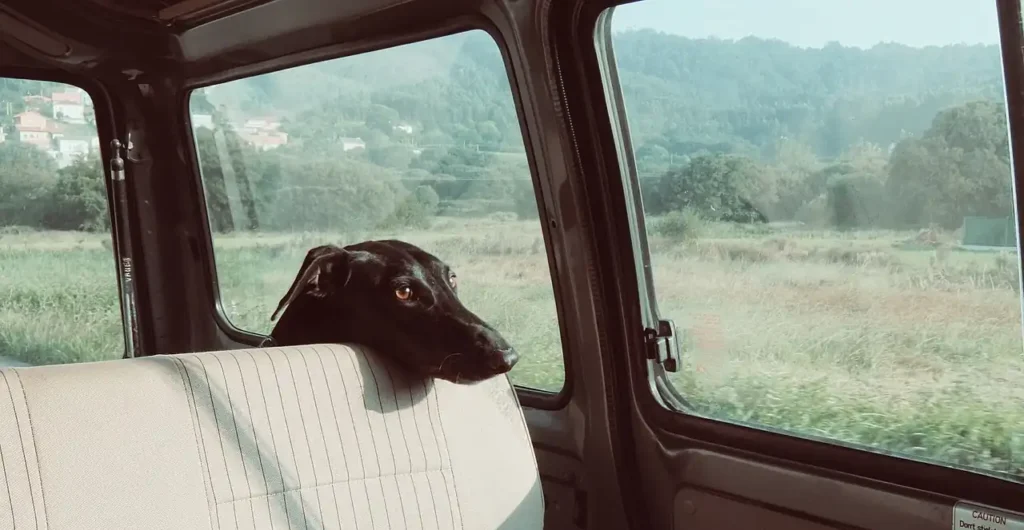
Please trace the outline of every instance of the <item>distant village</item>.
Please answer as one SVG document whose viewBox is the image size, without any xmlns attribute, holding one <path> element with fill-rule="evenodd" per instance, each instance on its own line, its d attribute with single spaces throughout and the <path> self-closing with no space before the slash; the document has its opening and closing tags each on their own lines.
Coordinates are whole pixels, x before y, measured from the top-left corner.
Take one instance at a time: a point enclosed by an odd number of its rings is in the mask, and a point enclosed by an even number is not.
<svg viewBox="0 0 1024 530">
<path fill-rule="evenodd" d="M 0 127 L 0 143 L 8 141 L 13 133 L 17 141 L 35 146 L 49 154 L 60 168 L 67 167 L 79 156 L 99 150 L 99 141 L 95 126 L 93 105 L 84 91 L 73 86 L 61 91 L 53 91 L 50 95 L 36 94 L 23 96 L 25 110 L 14 116 L 13 132 Z M 288 134 L 281 130 L 281 122 L 279 118 L 272 116 L 234 118 L 233 127 L 241 139 L 261 150 L 271 150 L 287 144 L 289 140 Z M 191 118 L 192 128 L 214 128 L 213 115 L 205 113 L 192 113 Z M 343 151 L 366 149 L 366 142 L 360 137 L 347 137 L 339 139 Z M 393 129 L 411 135 L 414 127 L 405 123 L 394 124 Z M 417 155 L 422 149 L 413 149 Z"/>
<path fill-rule="evenodd" d="M 241 119 L 236 121 L 234 129 L 242 139 L 258 149 L 269 150 L 279 147 L 288 143 L 288 134 L 280 130 L 281 124 L 280 119 L 273 116 L 262 116 Z M 338 141 L 343 151 L 366 149 L 366 142 L 361 137 L 341 137 Z M 210 129 L 214 128 L 212 115 L 203 113 L 195 113 L 191 115 L 193 128 L 205 127 Z M 392 126 L 394 131 L 410 135 L 414 132 L 414 127 L 406 123 L 399 123 Z M 417 154 L 422 153 L 422 148 L 414 148 L 412 153 Z"/>
<path fill-rule="evenodd" d="M 13 131 L 0 127 L 0 143 L 13 140 L 35 146 L 49 154 L 60 168 L 67 167 L 79 156 L 99 150 L 99 139 L 95 128 L 94 111 L 86 93 L 78 88 L 69 87 L 63 91 L 54 92 L 49 95 L 37 94 L 23 96 L 25 110 L 13 116 Z M 270 150 L 288 143 L 288 134 L 280 130 L 281 124 L 279 119 L 272 117 L 253 117 L 240 120 L 233 126 L 241 138 L 260 150 Z M 196 113 L 191 116 L 193 128 L 203 127 L 214 128 L 212 114 Z M 365 148 L 365 142 L 359 138 L 344 138 L 343 143 L 344 150 Z"/>
<path fill-rule="evenodd" d="M 23 97 L 26 110 L 14 116 L 14 132 L 18 141 L 35 146 L 43 150 L 56 160 L 58 167 L 65 167 L 71 164 L 76 157 L 99 147 L 99 140 L 95 130 L 94 114 L 84 91 L 74 88 L 70 88 L 61 92 L 53 92 L 50 96 L 40 95 L 28 95 Z M 6 142 L 9 138 L 8 132 L 0 128 L 0 142 Z"/>
<path fill-rule="evenodd" d="M 288 133 L 281 130 L 281 119 L 271 116 L 261 116 L 253 118 L 245 118 L 238 120 L 234 120 L 233 128 L 243 140 L 248 142 L 258 149 L 265 150 L 277 148 L 288 143 Z M 195 130 L 202 127 L 213 130 L 213 115 L 201 113 L 194 113 L 191 117 L 191 124 Z M 339 138 L 342 150 L 363 149 L 367 148 L 367 142 L 356 136 L 351 138 Z M 392 129 L 409 134 L 413 134 L 413 126 L 406 124 L 397 124 Z M 423 149 L 414 149 L 415 152 Z"/>
<path fill-rule="evenodd" d="M 278 118 L 271 116 L 262 116 L 241 119 L 234 125 L 234 129 L 241 138 L 258 149 L 269 150 L 279 147 L 288 143 L 288 134 L 280 130 L 281 123 Z M 343 137 L 338 140 L 343 151 L 366 149 L 366 142 L 361 137 Z M 212 115 L 203 113 L 193 113 L 191 117 L 193 128 L 205 127 L 210 129 L 214 128 Z M 392 126 L 394 131 L 411 135 L 414 130 L 412 125 L 405 123 L 399 123 Z M 413 153 L 418 154 L 423 150 L 414 148 Z"/>
<path fill-rule="evenodd" d="M 270 150 L 288 143 L 288 134 L 280 130 L 281 124 L 279 119 L 269 116 L 245 118 L 234 124 L 233 128 L 242 139 L 260 150 Z M 212 130 L 214 126 L 212 114 L 198 113 L 192 113 L 191 120 L 193 128 L 205 127 Z"/>
</svg>

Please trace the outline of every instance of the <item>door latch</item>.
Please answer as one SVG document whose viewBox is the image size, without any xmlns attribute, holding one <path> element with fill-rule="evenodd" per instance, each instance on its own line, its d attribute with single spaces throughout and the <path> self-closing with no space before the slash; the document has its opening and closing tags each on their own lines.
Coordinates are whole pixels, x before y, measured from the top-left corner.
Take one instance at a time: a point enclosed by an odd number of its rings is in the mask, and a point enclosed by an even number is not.
<svg viewBox="0 0 1024 530">
<path fill-rule="evenodd" d="M 680 355 L 678 335 L 674 322 L 670 319 L 658 320 L 657 329 L 651 328 L 645 328 L 644 333 L 647 346 L 647 357 L 661 364 L 666 372 L 678 372 L 679 368 Z"/>
</svg>

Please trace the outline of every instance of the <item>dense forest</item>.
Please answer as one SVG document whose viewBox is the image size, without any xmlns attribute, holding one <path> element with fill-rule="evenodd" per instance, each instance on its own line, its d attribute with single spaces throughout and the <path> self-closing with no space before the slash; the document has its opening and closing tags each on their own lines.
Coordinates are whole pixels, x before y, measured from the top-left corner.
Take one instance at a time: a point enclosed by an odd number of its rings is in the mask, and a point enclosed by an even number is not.
<svg viewBox="0 0 1024 530">
<path fill-rule="evenodd" d="M 958 45 L 918 48 L 886 43 L 865 50 L 832 44 L 814 50 L 752 37 L 739 40 L 693 39 L 643 30 L 615 34 L 615 51 L 647 210 L 657 214 L 688 210 L 705 217 L 736 221 L 791 220 L 845 227 L 885 226 L 957 228 L 965 215 L 1009 215 L 1010 178 L 998 47 Z M 476 32 L 286 70 L 203 89 L 193 97 L 192 111 L 212 114 L 224 141 L 204 127 L 196 135 L 215 229 L 300 229 L 308 227 L 411 223 L 438 211 L 468 215 L 505 210 L 522 216 L 535 215 L 522 139 L 504 64 L 489 36 Z M 286 146 L 262 153 L 244 144 L 230 126 L 259 115 L 276 115 L 290 138 Z M 47 225 L 46 207 L 0 214 L 7 223 Z M 14 190 L 26 169 L 0 160 L 0 188 Z M 38 83 L 0 85 L 1 100 L 17 103 L 22 95 L 40 90 Z M 240 175 L 242 209 L 230 209 L 224 174 Z M 342 151 L 341 140 L 352 136 L 365 140 L 366 150 Z M 46 181 L 55 190 L 61 174 L 83 171 L 96 160 L 59 171 Z M 97 219 L 68 220 L 62 214 L 60 226 L 103 226 Z M 56 206 L 43 190 L 18 188 Z M 96 211 L 90 198 L 87 207 L 63 211 Z M 8 144 L 0 153 L 4 158 L 17 148 Z"/>
</svg>

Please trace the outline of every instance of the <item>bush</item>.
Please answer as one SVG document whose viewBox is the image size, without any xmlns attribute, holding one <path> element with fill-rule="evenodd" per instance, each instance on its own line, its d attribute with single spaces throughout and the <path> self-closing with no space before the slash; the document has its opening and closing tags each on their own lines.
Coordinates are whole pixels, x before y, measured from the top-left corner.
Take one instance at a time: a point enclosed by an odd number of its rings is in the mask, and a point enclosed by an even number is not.
<svg viewBox="0 0 1024 530">
<path fill-rule="evenodd" d="M 885 194 L 884 185 L 873 176 L 855 173 L 836 177 L 828 184 L 827 193 L 827 207 L 833 224 L 840 229 L 848 229 L 878 226 L 881 222 L 887 198 Z"/>
<path fill-rule="evenodd" d="M 46 204 L 52 188 L 56 182 L 57 166 L 53 159 L 42 150 L 30 144 L 13 141 L 0 143 L 0 225 L 18 225 L 40 227 L 50 207 Z"/>
<path fill-rule="evenodd" d="M 828 226 L 831 220 L 828 208 L 827 196 L 823 194 L 800 206 L 796 212 L 794 218 L 795 220 L 806 224 L 810 226 L 822 228 Z"/>
<path fill-rule="evenodd" d="M 514 212 L 519 220 L 537 219 L 539 215 L 537 204 L 537 198 L 531 180 L 526 180 L 522 181 L 517 181 L 516 186 L 513 192 L 513 204 Z"/>
<path fill-rule="evenodd" d="M 106 190 L 102 165 L 97 153 L 91 153 L 87 156 L 77 159 L 71 165 L 58 171 L 58 179 L 50 194 L 44 219 L 44 223 L 47 228 L 62 230 L 80 230 L 94 232 L 109 230 L 110 226 Z"/>
<path fill-rule="evenodd" d="M 430 185 L 419 185 L 414 191 L 414 196 L 419 203 L 424 206 L 429 216 L 433 216 L 436 215 L 440 200 L 439 196 L 435 190 Z"/>
<path fill-rule="evenodd" d="M 395 207 L 391 214 L 380 223 L 378 227 L 385 230 L 403 228 L 428 228 L 437 212 L 439 201 L 438 195 L 431 186 L 421 185 Z"/>
<path fill-rule="evenodd" d="M 656 220 L 653 227 L 654 233 L 675 241 L 689 241 L 697 239 L 705 232 L 706 222 L 696 209 L 688 207 L 681 210 L 671 212 Z"/>
<path fill-rule="evenodd" d="M 296 231 L 309 230 L 334 230 L 357 231 L 373 228 L 395 213 L 396 206 L 401 204 L 403 195 L 409 195 L 393 170 L 354 160 L 325 159 L 311 159 L 283 160 L 281 166 L 282 181 L 281 186 L 268 204 L 260 220 L 263 229 Z"/>
<path fill-rule="evenodd" d="M 742 221 L 766 220 L 750 202 L 750 197 L 758 197 L 761 177 L 761 169 L 754 160 L 744 156 L 734 155 L 703 155 L 693 158 L 687 166 L 667 171 L 660 179 L 658 185 L 658 207 L 671 211 L 693 207 L 709 220 Z"/>
</svg>

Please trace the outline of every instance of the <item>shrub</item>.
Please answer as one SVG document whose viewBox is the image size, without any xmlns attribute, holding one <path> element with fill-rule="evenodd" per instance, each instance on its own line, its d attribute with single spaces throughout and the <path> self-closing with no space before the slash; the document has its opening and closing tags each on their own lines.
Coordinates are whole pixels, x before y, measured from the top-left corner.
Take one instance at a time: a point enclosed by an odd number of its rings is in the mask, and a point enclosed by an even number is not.
<svg viewBox="0 0 1024 530">
<path fill-rule="evenodd" d="M 871 175 L 853 173 L 836 177 L 828 184 L 827 195 L 827 207 L 833 224 L 840 229 L 848 229 L 873 226 L 877 226 L 880 222 L 886 198 L 883 184 Z"/>
<path fill-rule="evenodd" d="M 431 186 L 421 185 L 395 207 L 391 214 L 379 224 L 379 228 L 387 230 L 401 228 L 428 228 L 437 212 L 439 201 L 438 195 Z"/>
<path fill-rule="evenodd" d="M 705 219 L 693 208 L 688 207 L 681 210 L 673 211 L 663 216 L 655 222 L 653 229 L 654 233 L 675 241 L 688 241 L 697 239 L 703 234 L 706 228 Z"/>
<path fill-rule="evenodd" d="M 105 231 L 109 229 L 109 218 L 103 169 L 97 154 L 91 153 L 86 157 L 78 158 L 69 166 L 58 171 L 58 178 L 49 195 L 49 199 L 43 221 L 46 227 L 61 230 Z"/>
<path fill-rule="evenodd" d="M 797 221 L 804 223 L 811 226 L 820 228 L 828 226 L 831 222 L 831 218 L 828 205 L 827 195 L 823 194 L 802 205 L 797 211 L 794 217 Z"/>
<path fill-rule="evenodd" d="M 522 220 L 531 219 L 535 219 L 539 217 L 539 213 L 537 205 L 537 198 L 531 180 L 525 180 L 523 181 L 517 181 L 513 194 L 514 211 L 517 217 Z"/>
<path fill-rule="evenodd" d="M 418 202 L 423 205 L 430 216 L 436 215 L 440 200 L 439 196 L 435 190 L 430 185 L 420 185 L 414 190 L 414 194 Z"/>
</svg>

